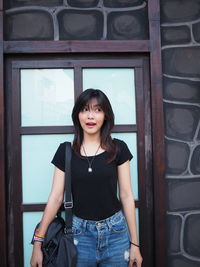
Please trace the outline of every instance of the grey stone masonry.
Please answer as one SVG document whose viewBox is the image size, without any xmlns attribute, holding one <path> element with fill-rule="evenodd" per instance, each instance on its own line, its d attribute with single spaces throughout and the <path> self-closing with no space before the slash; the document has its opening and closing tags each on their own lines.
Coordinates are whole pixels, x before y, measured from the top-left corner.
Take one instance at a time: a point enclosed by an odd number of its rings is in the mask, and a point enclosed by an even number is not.
<svg viewBox="0 0 200 267">
<path fill-rule="evenodd" d="M 190 22 L 194 20 L 199 19 L 200 9 L 200 0 L 161 0 L 161 18 L 163 23 L 183 23 Z"/>
<path fill-rule="evenodd" d="M 177 47 L 165 49 L 163 51 L 163 61 L 164 73 L 175 76 L 193 78 L 200 78 L 200 60 L 196 60 L 200 58 L 200 46 L 190 47 L 192 46 L 188 47 Z M 170 61 L 166 59 L 170 58 Z"/>
<path fill-rule="evenodd" d="M 162 33 L 161 39 L 163 44 L 169 44 L 167 45 L 174 44 L 185 43 L 189 43 L 190 41 L 190 30 L 188 26 L 178 26 L 176 27 L 166 27 L 163 29 L 161 35 Z"/>
<path fill-rule="evenodd" d="M 137 39 L 142 40 L 149 39 L 148 24 L 147 1 L 143 0 L 62 0 L 35 0 L 8 0 L 4 2 L 6 8 L 5 15 L 6 19 L 5 36 L 5 40 L 107 40 L 132 40 Z"/>
<path fill-rule="evenodd" d="M 36 40 L 34 39 L 43 40 L 49 40 L 53 39 L 54 35 L 53 34 L 53 22 L 52 18 L 48 12 L 42 10 L 22 11 L 23 10 L 15 12 L 11 15 L 8 15 L 6 18 L 5 37 L 8 41 L 10 38 L 8 37 L 12 36 L 12 40 Z"/>
<path fill-rule="evenodd" d="M 183 173 L 187 172 L 190 149 L 188 145 L 182 142 L 175 141 L 171 140 L 166 140 L 166 151 L 168 156 L 167 158 L 166 167 L 166 171 L 167 173 L 176 175 L 177 174 L 185 174 Z"/>
<path fill-rule="evenodd" d="M 167 189 L 167 198 L 168 252 L 168 267 L 200 267 L 200 0 L 161 0 L 161 35 L 162 51 L 163 73 L 163 88 L 165 121 L 166 157 L 167 161 L 166 176 L 168 186 Z"/>
</svg>

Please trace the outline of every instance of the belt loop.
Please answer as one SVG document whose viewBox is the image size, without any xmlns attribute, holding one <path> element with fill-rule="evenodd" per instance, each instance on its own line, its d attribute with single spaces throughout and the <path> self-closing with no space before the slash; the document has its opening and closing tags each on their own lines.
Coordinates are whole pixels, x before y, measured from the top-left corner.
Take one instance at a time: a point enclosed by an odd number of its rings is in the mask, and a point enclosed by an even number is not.
<svg viewBox="0 0 200 267">
<path fill-rule="evenodd" d="M 111 227 L 112 229 L 112 225 L 110 221 L 111 219 L 112 218 L 107 218 L 106 221 L 106 222 L 110 231 Z"/>
<path fill-rule="evenodd" d="M 88 221 L 84 219 L 83 220 L 83 229 L 86 230 L 87 223 Z"/>
</svg>

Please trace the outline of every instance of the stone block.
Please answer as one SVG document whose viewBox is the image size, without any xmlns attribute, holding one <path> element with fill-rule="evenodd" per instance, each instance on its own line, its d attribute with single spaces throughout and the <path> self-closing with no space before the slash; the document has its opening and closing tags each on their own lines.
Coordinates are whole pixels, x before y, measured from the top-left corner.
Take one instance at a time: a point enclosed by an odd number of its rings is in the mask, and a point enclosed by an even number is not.
<svg viewBox="0 0 200 267">
<path fill-rule="evenodd" d="M 195 24 L 194 23 L 192 27 L 193 33 L 194 38 L 196 42 L 200 42 L 200 22 L 199 22 Z"/>
<path fill-rule="evenodd" d="M 179 26 L 175 27 L 162 27 L 161 30 L 161 35 L 162 45 L 166 45 L 179 44 L 189 43 L 191 41 L 190 30 L 188 27 L 189 26 Z"/>
<path fill-rule="evenodd" d="M 101 12 L 94 10 L 64 10 L 58 13 L 59 28 L 60 38 L 62 40 L 97 40 L 102 38 L 103 32 L 103 15 Z"/>
<path fill-rule="evenodd" d="M 169 258 L 168 265 L 166 266 L 171 267 L 199 267 L 200 265 L 200 263 L 197 261 L 190 260 L 182 256 L 172 256 Z"/>
<path fill-rule="evenodd" d="M 166 140 L 166 164 L 167 162 L 166 170 L 167 174 L 182 174 L 187 168 L 188 159 L 189 159 L 190 150 L 187 144 L 181 142 L 177 142 L 168 140 Z"/>
<path fill-rule="evenodd" d="M 168 236 L 167 234 L 168 242 L 168 253 L 176 253 L 180 252 L 180 237 L 182 221 L 181 217 L 176 215 L 168 215 L 167 218 Z"/>
<path fill-rule="evenodd" d="M 61 5 L 63 4 L 63 0 L 8 0 L 4 1 L 5 5 L 4 3 L 5 9 L 6 9 L 18 7 L 31 6 L 56 6 Z"/>
<path fill-rule="evenodd" d="M 126 7 L 131 7 L 135 6 L 140 5 L 145 1 L 141 0 L 104 0 L 103 3 L 105 7 L 115 8 Z"/>
<path fill-rule="evenodd" d="M 200 89 L 199 91 L 200 86 L 200 82 L 198 82 L 186 80 L 181 81 L 180 79 L 170 78 L 164 77 L 163 80 L 164 90 L 163 94 L 165 99 L 173 101 L 181 101 L 191 103 L 199 103 L 200 95 Z"/>
<path fill-rule="evenodd" d="M 186 217 L 185 225 L 184 230 L 184 240 L 183 245 L 184 243 L 184 249 L 190 256 L 197 257 L 200 259 L 200 211 L 199 214 L 192 214 Z"/>
<path fill-rule="evenodd" d="M 200 47 L 196 46 L 194 47 L 183 47 L 164 49 L 163 52 L 163 70 L 165 74 L 168 74 L 176 76 L 185 77 L 193 77 L 197 78 L 198 76 L 200 79 L 200 60 L 196 60 L 200 58 Z"/>
<path fill-rule="evenodd" d="M 192 155 L 191 164 L 190 169 L 191 167 L 191 172 L 194 174 L 200 174 L 200 145 L 198 145 L 194 150 Z"/>
<path fill-rule="evenodd" d="M 194 137 L 198 123 L 199 119 L 200 109 L 197 107 L 185 105 L 180 105 L 168 103 L 167 102 L 164 106 L 164 107 L 166 134 L 169 137 L 187 141 L 192 141 Z"/>
<path fill-rule="evenodd" d="M 168 205 L 168 209 L 171 211 L 175 211 L 194 210 L 199 210 L 200 204 L 200 199 L 199 195 L 200 189 L 200 178 L 191 179 L 183 179 L 179 178 L 181 179 L 168 179 L 168 199 L 167 201 Z"/>
<path fill-rule="evenodd" d="M 53 23 L 52 18 L 49 13 L 44 11 L 38 10 L 33 10 L 31 11 L 23 11 L 14 13 L 7 15 L 6 14 L 5 33 L 5 39 L 8 40 L 54 40 Z"/>
<path fill-rule="evenodd" d="M 192 20 L 195 20 L 199 18 L 200 10 L 200 0 L 174 0 L 161 0 L 161 22 L 164 23 L 169 23 L 184 22 L 188 22 Z"/>
<path fill-rule="evenodd" d="M 108 21 L 107 30 L 107 39 L 116 40 L 121 40 L 148 39 L 148 28 L 147 11 L 146 9 L 142 9 L 140 10 L 134 11 L 130 11 L 112 12 L 108 14 L 107 23 Z"/>
<path fill-rule="evenodd" d="M 99 0 L 69 0 L 67 1 L 69 5 L 73 7 L 84 8 L 88 8 L 97 6 L 99 2 Z"/>
<path fill-rule="evenodd" d="M 197 136 L 197 140 L 200 140 L 200 129 Z"/>
</svg>

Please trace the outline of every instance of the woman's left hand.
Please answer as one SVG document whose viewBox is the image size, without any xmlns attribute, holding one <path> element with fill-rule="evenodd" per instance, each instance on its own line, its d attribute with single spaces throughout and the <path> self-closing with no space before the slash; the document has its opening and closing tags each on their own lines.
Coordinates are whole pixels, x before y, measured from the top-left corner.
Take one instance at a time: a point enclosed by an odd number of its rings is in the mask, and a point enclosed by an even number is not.
<svg viewBox="0 0 200 267">
<path fill-rule="evenodd" d="M 143 261 L 142 257 L 140 253 L 140 249 L 137 247 L 133 245 L 131 245 L 130 248 L 130 258 L 128 267 L 141 267 L 142 265 L 142 261 Z"/>
</svg>

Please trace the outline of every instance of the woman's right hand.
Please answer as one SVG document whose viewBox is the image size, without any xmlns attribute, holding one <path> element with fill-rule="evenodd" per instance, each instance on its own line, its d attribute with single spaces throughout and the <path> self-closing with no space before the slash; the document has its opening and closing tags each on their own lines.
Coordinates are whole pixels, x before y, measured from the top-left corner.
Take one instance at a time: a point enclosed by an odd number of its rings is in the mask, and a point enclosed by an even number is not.
<svg viewBox="0 0 200 267">
<path fill-rule="evenodd" d="M 48 199 L 47 205 L 46 205 L 42 220 L 41 221 L 38 230 L 41 235 L 45 236 L 46 231 L 49 225 L 55 216 L 63 201 L 64 188 L 65 182 L 65 172 L 56 167 L 55 166 L 53 182 L 51 193 Z M 31 267 L 42 267 L 43 257 L 42 251 L 41 248 L 42 243 L 40 242 L 35 241 L 34 243 L 32 255 L 30 262 Z"/>
<path fill-rule="evenodd" d="M 42 251 L 41 248 L 41 243 L 39 242 L 35 242 L 33 248 L 32 256 L 31 259 L 30 263 L 31 267 L 42 267 L 43 257 Z"/>
</svg>

